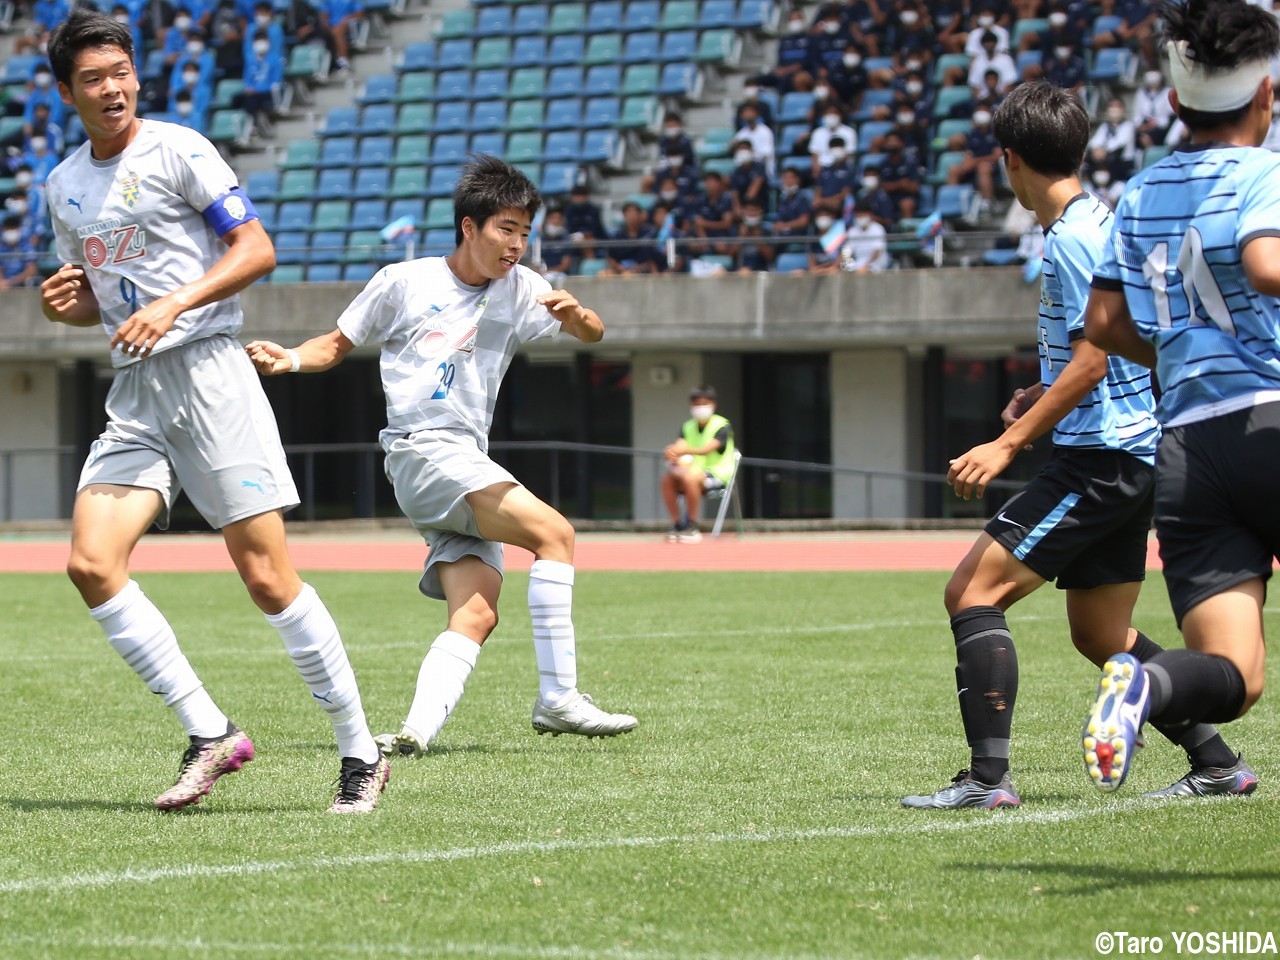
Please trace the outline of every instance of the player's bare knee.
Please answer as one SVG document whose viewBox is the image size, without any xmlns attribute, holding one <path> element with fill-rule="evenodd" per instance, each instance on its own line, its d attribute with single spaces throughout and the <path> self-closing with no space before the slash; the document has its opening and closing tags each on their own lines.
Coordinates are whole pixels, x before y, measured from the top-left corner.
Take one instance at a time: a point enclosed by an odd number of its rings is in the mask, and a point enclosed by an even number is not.
<svg viewBox="0 0 1280 960">
<path fill-rule="evenodd" d="M 66 566 L 67 576 L 82 594 L 101 593 L 114 574 L 114 565 L 105 562 L 78 551 L 73 551 Z"/>
<path fill-rule="evenodd" d="M 449 621 L 449 629 L 482 643 L 492 634 L 499 621 L 497 610 L 490 606 L 477 604 L 461 608 L 453 613 Z"/>
<path fill-rule="evenodd" d="M 548 516 L 544 517 L 536 532 L 540 543 L 539 556 L 543 552 L 567 553 L 571 556 L 574 546 L 576 534 L 571 523 L 556 511 L 550 511 Z"/>
</svg>

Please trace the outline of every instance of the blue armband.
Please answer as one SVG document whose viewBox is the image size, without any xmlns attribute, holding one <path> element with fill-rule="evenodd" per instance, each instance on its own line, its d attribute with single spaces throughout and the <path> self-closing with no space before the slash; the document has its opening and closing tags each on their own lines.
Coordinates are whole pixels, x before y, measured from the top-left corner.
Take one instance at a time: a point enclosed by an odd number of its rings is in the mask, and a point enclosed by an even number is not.
<svg viewBox="0 0 1280 960">
<path fill-rule="evenodd" d="M 249 220 L 258 219 L 258 215 L 250 199 L 241 187 L 237 186 L 214 202 L 202 212 L 204 218 L 221 238 L 229 232 Z"/>
</svg>

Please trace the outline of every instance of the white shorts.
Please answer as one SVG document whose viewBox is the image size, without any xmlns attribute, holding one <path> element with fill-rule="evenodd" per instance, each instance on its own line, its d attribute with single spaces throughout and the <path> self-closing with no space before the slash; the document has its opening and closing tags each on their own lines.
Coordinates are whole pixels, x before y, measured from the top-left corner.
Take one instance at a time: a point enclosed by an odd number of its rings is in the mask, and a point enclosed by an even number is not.
<svg viewBox="0 0 1280 960">
<path fill-rule="evenodd" d="M 184 489 L 198 511 L 214 529 L 274 510 L 291 508 L 300 502 L 280 441 L 276 420 L 253 365 L 236 339 L 223 334 L 178 345 L 118 371 L 106 399 L 107 427 L 91 448 L 80 475 L 78 490 L 92 484 L 110 484 L 155 489 L 165 501 L 156 526 L 167 528 L 174 498 Z"/>
<path fill-rule="evenodd" d="M 501 574 L 503 570 L 503 545 L 483 539 L 479 532 L 474 515 L 465 498 L 468 494 L 499 483 L 519 483 L 505 468 L 492 461 L 480 448 L 475 438 L 468 434 L 434 431 L 395 438 L 383 443 L 386 453 L 385 472 L 393 486 L 400 507 L 430 547 L 419 587 L 423 594 L 434 599 L 445 599 L 436 564 L 455 562 L 465 556 L 476 556 Z"/>
</svg>

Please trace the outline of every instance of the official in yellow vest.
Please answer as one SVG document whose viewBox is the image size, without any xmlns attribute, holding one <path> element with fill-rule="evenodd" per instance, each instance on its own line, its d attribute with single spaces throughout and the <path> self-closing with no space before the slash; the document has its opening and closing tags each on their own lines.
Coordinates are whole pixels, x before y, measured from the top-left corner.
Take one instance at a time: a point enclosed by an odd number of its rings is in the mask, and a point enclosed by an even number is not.
<svg viewBox="0 0 1280 960">
<path fill-rule="evenodd" d="M 704 491 L 725 487 L 732 475 L 734 467 L 734 439 L 731 425 L 726 418 L 716 413 L 716 390 L 710 386 L 701 386 L 690 393 L 690 419 L 684 422 L 680 438 L 663 450 L 669 466 L 662 479 L 662 496 L 672 520 L 672 528 L 665 538 L 670 542 L 698 542 L 702 538 L 696 520 Z M 685 503 L 683 513 L 680 502 L 682 497 Z"/>
</svg>

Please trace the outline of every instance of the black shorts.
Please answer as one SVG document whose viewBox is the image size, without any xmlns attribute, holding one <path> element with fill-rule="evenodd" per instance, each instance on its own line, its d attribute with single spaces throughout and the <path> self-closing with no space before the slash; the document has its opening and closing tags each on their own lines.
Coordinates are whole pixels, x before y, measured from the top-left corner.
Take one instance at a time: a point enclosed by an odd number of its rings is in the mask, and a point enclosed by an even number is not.
<svg viewBox="0 0 1280 960">
<path fill-rule="evenodd" d="M 1138 582 L 1145 579 L 1147 548 L 1153 505 L 1154 468 L 1131 454 L 1118 451 L 1056 447 L 1048 464 L 998 512 L 985 528 L 987 533 L 1045 581 L 1055 581 L 1059 589 L 1087 589 L 1108 584 Z"/>
<path fill-rule="evenodd" d="M 1156 528 L 1167 587 L 1178 624 L 1190 609 L 1206 599 L 1253 578 L 1270 578 L 1273 558 L 1280 555 L 1280 498 L 1275 480 L 1280 466 L 1280 402 L 1272 402 L 1163 431 L 1157 454 Z"/>
</svg>

